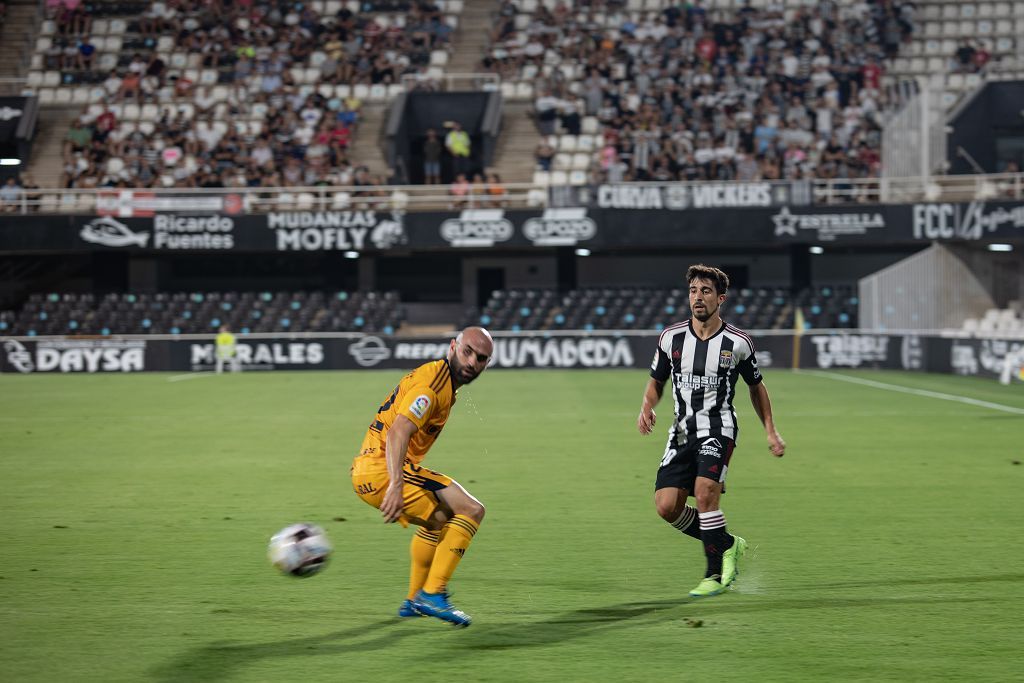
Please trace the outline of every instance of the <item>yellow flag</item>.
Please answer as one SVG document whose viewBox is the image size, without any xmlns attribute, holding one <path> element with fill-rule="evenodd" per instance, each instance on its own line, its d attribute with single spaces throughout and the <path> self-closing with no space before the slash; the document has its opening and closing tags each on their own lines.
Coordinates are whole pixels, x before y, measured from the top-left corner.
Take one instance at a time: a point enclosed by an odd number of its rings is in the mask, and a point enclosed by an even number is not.
<svg viewBox="0 0 1024 683">
<path fill-rule="evenodd" d="M 800 351 L 801 339 L 804 332 L 805 319 L 801 307 L 796 307 L 794 314 L 794 328 L 792 358 L 792 369 L 800 369 Z"/>
</svg>

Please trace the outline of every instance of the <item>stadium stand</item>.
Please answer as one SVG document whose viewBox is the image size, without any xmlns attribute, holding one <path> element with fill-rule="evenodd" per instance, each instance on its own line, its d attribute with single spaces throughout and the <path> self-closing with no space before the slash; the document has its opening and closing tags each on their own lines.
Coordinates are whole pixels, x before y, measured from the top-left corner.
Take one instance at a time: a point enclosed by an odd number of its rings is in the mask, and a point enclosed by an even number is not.
<svg viewBox="0 0 1024 683">
<path fill-rule="evenodd" d="M 817 177 L 868 177 L 878 175 L 880 111 L 885 102 L 884 63 L 913 31 L 913 16 L 909 2 L 746 4 L 737 9 L 728 1 L 681 6 L 661 0 L 557 4 L 527 0 L 518 7 L 505 0 L 499 12 L 502 19 L 492 36 L 495 43 L 480 68 L 503 76 L 506 96 L 532 99 L 542 145 L 555 150 L 550 166 L 539 167 L 534 180 L 539 184 L 665 180 L 740 180 Z"/>
<path fill-rule="evenodd" d="M 114 293 L 103 295 L 65 293 L 32 294 L 18 311 L 0 311 L 0 334 L 23 336 L 51 335 L 168 334 L 210 333 L 224 323 L 243 333 L 326 332 L 371 332 L 390 336 L 399 330 L 406 314 L 396 292 L 313 292 L 185 292 L 146 294 Z M 468 309 L 460 325 L 480 324 L 501 331 L 608 330 L 658 330 L 689 315 L 685 289 L 640 287 L 588 288 L 561 293 L 553 289 L 497 290 L 483 309 Z M 745 329 L 793 329 L 796 307 L 802 310 L 806 329 L 856 328 L 857 300 L 853 285 L 834 285 L 802 290 L 795 295 L 783 287 L 742 288 L 731 294 L 724 317 Z"/>
<path fill-rule="evenodd" d="M 896 78 L 917 78 L 926 81 L 932 89 L 943 93 L 945 107 L 950 107 L 963 95 L 976 89 L 983 81 L 1019 78 L 1024 74 L 1024 63 L 1021 59 L 1019 37 L 1024 31 L 1024 23 L 1019 15 L 1019 4 L 1010 2 L 931 2 L 918 3 L 914 12 L 915 31 L 900 55 L 891 60 L 889 72 Z"/>
<path fill-rule="evenodd" d="M 1003 336 L 1024 336 L 1024 303 L 1017 301 L 1011 303 L 1007 309 L 988 309 L 981 318 L 969 318 L 964 321 L 963 331 L 972 334 L 985 334 L 990 335 L 995 334 Z"/>
<path fill-rule="evenodd" d="M 370 332 L 391 335 L 401 326 L 404 314 L 396 292 L 355 291 L 313 292 L 183 292 L 150 294 L 114 293 L 103 295 L 65 293 L 32 294 L 18 311 L 0 311 L 0 334 L 23 336 L 54 335 L 165 334 L 214 333 L 223 323 L 242 333 L 329 332 Z"/>
<path fill-rule="evenodd" d="M 384 178 L 360 178 L 346 156 L 364 102 L 385 101 L 403 90 L 403 79 L 414 87 L 428 87 L 442 76 L 462 0 L 441 0 L 436 4 L 401 0 L 370 2 L 315 0 L 311 3 L 233 4 L 194 1 L 137 3 L 105 0 L 85 5 L 76 0 L 50 0 L 27 81 L 45 104 L 83 104 L 83 115 L 68 132 L 63 187 L 213 187 L 383 184 Z"/>
<path fill-rule="evenodd" d="M 531 331 L 624 329 L 629 330 L 658 330 L 689 315 L 686 291 L 681 289 L 627 287 L 623 288 L 589 288 L 560 293 L 551 289 L 502 290 L 494 292 L 483 310 L 469 309 L 461 324 L 480 324 L 496 330 Z M 806 329 L 856 328 L 858 303 L 854 285 L 835 285 L 803 290 L 794 295 L 787 288 L 773 287 L 743 288 L 731 293 L 723 314 L 728 320 L 744 329 L 793 329 L 797 306 L 803 313 Z"/>
</svg>

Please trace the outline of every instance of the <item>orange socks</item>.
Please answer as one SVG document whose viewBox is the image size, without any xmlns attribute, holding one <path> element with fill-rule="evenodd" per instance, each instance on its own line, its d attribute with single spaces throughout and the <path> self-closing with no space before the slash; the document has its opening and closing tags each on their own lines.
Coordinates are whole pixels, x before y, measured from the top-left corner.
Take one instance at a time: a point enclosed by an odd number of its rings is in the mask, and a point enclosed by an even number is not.
<svg viewBox="0 0 1024 683">
<path fill-rule="evenodd" d="M 443 528 L 441 532 L 441 540 L 437 544 L 425 583 L 423 585 L 423 590 L 429 593 L 439 593 L 444 592 L 450 579 L 469 546 L 478 528 L 478 524 L 471 518 L 463 515 L 455 515 Z"/>
<path fill-rule="evenodd" d="M 413 599 L 418 591 L 422 588 L 426 580 L 435 555 L 435 551 L 440 540 L 441 532 L 433 532 L 421 527 L 413 537 L 410 546 L 410 553 L 411 563 L 408 599 Z"/>
</svg>

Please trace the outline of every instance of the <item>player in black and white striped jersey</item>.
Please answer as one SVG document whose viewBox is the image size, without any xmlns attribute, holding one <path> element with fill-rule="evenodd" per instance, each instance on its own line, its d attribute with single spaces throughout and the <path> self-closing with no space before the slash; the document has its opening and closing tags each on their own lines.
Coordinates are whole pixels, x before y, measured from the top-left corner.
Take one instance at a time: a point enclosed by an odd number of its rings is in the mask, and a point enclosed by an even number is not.
<svg viewBox="0 0 1024 683">
<path fill-rule="evenodd" d="M 738 378 L 742 376 L 749 389 L 751 402 L 765 429 L 769 449 L 777 458 L 785 455 L 785 443 L 775 428 L 770 399 L 758 367 L 751 337 L 721 319 L 720 308 L 726 298 L 730 279 L 721 270 L 700 264 L 687 268 L 691 319 L 666 328 L 660 335 L 637 424 L 642 435 L 652 433 L 656 417 L 654 410 L 669 379 L 675 404 L 675 418 L 656 479 L 655 502 L 659 515 L 682 532 L 703 541 L 707 563 L 705 578 L 689 594 L 697 598 L 721 593 L 736 579 L 738 561 L 747 547 L 745 539 L 727 533 L 725 517 L 719 506 L 730 459 L 738 436 L 738 422 L 733 403 Z M 696 499 L 696 508 L 686 504 L 690 494 Z"/>
</svg>

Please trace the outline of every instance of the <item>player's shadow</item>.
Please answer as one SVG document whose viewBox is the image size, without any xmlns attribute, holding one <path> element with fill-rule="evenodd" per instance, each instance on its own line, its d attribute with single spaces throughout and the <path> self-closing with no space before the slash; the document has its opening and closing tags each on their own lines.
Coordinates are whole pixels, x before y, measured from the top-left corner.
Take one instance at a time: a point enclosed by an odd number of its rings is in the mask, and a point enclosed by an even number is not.
<svg viewBox="0 0 1024 683">
<path fill-rule="evenodd" d="M 238 644 L 228 643 L 212 643 L 186 651 L 173 660 L 153 670 L 154 679 L 161 682 L 182 681 L 196 682 L 222 680 L 230 675 L 238 668 L 263 659 L 303 655 L 336 654 L 351 652 L 363 652 L 393 645 L 416 631 L 396 631 L 393 627 L 400 623 L 397 619 L 388 619 L 318 636 L 291 639 L 273 642 L 259 642 Z M 369 635 L 374 637 L 362 638 Z"/>
<path fill-rule="evenodd" d="M 669 600 L 627 603 L 604 607 L 575 610 L 544 620 L 482 627 L 451 645 L 453 649 L 495 651 L 543 646 L 588 636 L 600 632 L 630 626 L 638 619 L 660 611 L 659 619 L 677 621 L 681 629 L 691 626 L 687 619 L 697 617 L 703 620 L 713 620 L 715 615 L 754 613 L 781 610 L 804 609 L 810 610 L 843 608 L 848 609 L 883 606 L 904 606 L 937 603 L 972 603 L 993 601 L 994 597 L 961 598 L 939 597 L 895 597 L 875 596 L 859 598 L 825 596 L 821 597 L 745 600 L 745 596 L 735 595 L 704 599 L 686 597 Z"/>
</svg>

